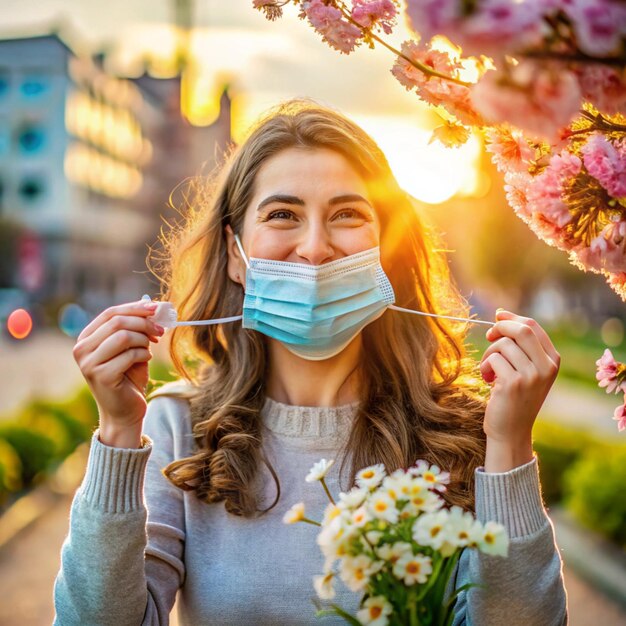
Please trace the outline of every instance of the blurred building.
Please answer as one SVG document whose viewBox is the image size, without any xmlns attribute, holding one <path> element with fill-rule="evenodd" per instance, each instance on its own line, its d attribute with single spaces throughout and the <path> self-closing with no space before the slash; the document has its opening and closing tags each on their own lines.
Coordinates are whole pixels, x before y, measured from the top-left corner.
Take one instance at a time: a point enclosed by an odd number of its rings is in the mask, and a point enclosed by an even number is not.
<svg viewBox="0 0 626 626">
<path fill-rule="evenodd" d="M 78 55 L 57 34 L 0 40 L 0 217 L 23 227 L 17 247 L 13 285 L 31 293 L 34 299 L 49 302 L 78 301 L 94 312 L 113 303 L 141 297 L 143 292 L 155 292 L 156 284 L 146 271 L 146 255 L 164 223 L 160 216 L 167 214 L 168 198 L 173 188 L 187 176 L 198 173 L 202 160 L 210 166 L 230 141 L 230 105 L 227 92 L 223 94 L 221 115 L 211 127 L 193 128 L 180 117 L 179 79 L 161 81 L 145 76 L 133 81 L 106 74 L 101 58 Z"/>
</svg>

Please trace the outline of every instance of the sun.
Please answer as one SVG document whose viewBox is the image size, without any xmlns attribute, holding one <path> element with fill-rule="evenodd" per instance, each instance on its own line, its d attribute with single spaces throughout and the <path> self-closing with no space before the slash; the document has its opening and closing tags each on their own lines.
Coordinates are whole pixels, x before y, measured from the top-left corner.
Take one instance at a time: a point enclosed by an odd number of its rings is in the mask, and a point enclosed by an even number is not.
<svg viewBox="0 0 626 626">
<path fill-rule="evenodd" d="M 418 200 L 431 204 L 439 204 L 458 194 L 468 196 L 476 194 L 480 186 L 480 174 L 479 161 L 481 153 L 481 142 L 474 134 L 463 147 L 447 148 L 437 142 L 429 143 L 432 135 L 432 129 L 420 127 L 417 118 L 353 116 L 355 120 L 371 135 L 383 151 L 400 186 L 407 192 Z"/>
</svg>

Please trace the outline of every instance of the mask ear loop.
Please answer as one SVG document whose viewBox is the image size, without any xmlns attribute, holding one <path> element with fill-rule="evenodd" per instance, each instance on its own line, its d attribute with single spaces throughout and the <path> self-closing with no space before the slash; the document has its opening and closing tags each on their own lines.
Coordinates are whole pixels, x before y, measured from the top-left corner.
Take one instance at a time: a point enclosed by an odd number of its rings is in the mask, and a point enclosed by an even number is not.
<svg viewBox="0 0 626 626">
<path fill-rule="evenodd" d="M 483 324 L 491 326 L 495 326 L 495 322 L 492 322 L 474 319 L 465 318 L 442 315 L 434 314 L 405 308 L 390 304 L 388 308 L 405 313 L 409 313 L 426 316 L 435 317 L 460 321 L 467 321 L 473 323 Z"/>
<path fill-rule="evenodd" d="M 244 251 L 238 234 L 235 234 L 234 236 L 237 245 L 248 270 L 250 267 L 250 265 L 247 257 Z"/>
</svg>

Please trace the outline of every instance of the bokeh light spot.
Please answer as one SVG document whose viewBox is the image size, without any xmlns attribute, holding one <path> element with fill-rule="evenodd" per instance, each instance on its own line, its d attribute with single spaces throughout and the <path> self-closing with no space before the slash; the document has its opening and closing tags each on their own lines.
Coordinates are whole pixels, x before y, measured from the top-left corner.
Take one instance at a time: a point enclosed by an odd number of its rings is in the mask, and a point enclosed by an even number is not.
<svg viewBox="0 0 626 626">
<path fill-rule="evenodd" d="M 69 303 L 60 308 L 58 315 L 58 323 L 60 330 L 71 337 L 77 337 L 87 325 L 90 320 L 89 314 L 76 303 Z"/>
<path fill-rule="evenodd" d="M 602 324 L 601 331 L 601 337 L 603 342 L 610 347 L 616 347 L 621 345 L 624 337 L 624 326 L 622 320 L 616 317 L 610 317 Z"/>
<path fill-rule="evenodd" d="M 7 329 L 12 336 L 17 339 L 24 339 L 30 334 L 33 325 L 31 315 L 24 309 L 19 308 L 13 311 L 7 318 Z"/>
</svg>

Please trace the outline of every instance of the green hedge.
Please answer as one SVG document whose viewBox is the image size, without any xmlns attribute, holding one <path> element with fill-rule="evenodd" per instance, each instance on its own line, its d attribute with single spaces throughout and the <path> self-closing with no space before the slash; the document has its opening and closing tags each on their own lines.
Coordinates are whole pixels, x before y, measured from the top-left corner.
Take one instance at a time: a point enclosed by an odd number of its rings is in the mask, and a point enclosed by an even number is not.
<svg viewBox="0 0 626 626">
<path fill-rule="evenodd" d="M 32 400 L 14 414 L 0 419 L 0 508 L 7 504 L 22 492 L 45 480 L 78 445 L 89 440 L 98 422 L 98 414 L 97 405 L 89 388 L 85 385 L 74 395 L 66 401 L 56 402 L 40 399 Z M 175 379 L 175 375 L 165 363 L 158 361 L 150 364 L 150 373 L 152 384 Z"/>
<path fill-rule="evenodd" d="M 623 490 L 626 483 L 626 441 L 617 440 L 609 442 L 596 438 L 588 432 L 569 428 L 550 423 L 540 422 L 534 428 L 534 448 L 537 452 L 543 496 L 547 505 L 559 503 L 567 509 L 580 523 L 626 549 L 626 500 L 623 496 Z"/>
<path fill-rule="evenodd" d="M 599 445 L 585 453 L 564 474 L 565 492 L 564 506 L 584 525 L 610 539 L 626 550 L 626 499 L 623 494 L 626 481 L 626 446 L 607 446 Z"/>
<path fill-rule="evenodd" d="M 42 481 L 81 443 L 89 439 L 97 423 L 97 407 L 88 387 L 84 387 L 66 402 L 54 402 L 38 399 L 30 401 L 13 416 L 0 422 L 0 505 L 7 503 L 12 494 L 17 494 L 32 487 Z"/>
</svg>

